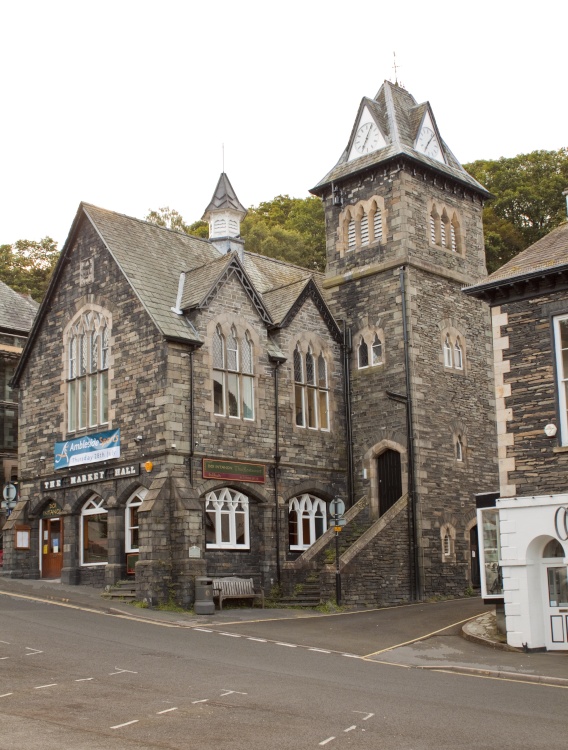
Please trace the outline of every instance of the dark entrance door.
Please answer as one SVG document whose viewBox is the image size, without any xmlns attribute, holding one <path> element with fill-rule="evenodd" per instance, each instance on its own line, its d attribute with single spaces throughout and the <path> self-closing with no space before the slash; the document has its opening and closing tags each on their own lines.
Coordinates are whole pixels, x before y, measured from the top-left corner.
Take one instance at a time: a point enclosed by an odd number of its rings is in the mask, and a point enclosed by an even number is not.
<svg viewBox="0 0 568 750">
<path fill-rule="evenodd" d="M 476 588 L 480 587 L 480 574 L 478 540 L 478 528 L 475 524 L 470 530 L 470 561 L 471 583 L 472 587 Z"/>
<path fill-rule="evenodd" d="M 377 474 L 378 480 L 379 512 L 381 516 L 402 496 L 402 485 L 401 462 L 400 453 L 396 451 L 389 449 L 377 457 Z"/>
<path fill-rule="evenodd" d="M 61 574 L 63 556 L 62 551 L 63 534 L 62 519 L 58 518 L 43 518 L 42 523 L 42 578 L 59 578 Z"/>
</svg>

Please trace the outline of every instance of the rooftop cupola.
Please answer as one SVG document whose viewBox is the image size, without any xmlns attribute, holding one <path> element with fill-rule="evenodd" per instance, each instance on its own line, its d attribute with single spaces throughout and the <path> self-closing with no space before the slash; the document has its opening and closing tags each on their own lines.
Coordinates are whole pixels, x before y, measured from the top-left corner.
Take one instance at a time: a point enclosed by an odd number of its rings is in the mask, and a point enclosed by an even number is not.
<svg viewBox="0 0 568 750">
<path fill-rule="evenodd" d="M 203 220 L 209 223 L 209 239 L 221 253 L 227 253 L 236 250 L 242 258 L 244 242 L 240 237 L 240 223 L 245 217 L 247 212 L 238 199 L 234 190 L 226 174 L 223 172 L 220 177 L 211 201 L 204 213 Z"/>
</svg>

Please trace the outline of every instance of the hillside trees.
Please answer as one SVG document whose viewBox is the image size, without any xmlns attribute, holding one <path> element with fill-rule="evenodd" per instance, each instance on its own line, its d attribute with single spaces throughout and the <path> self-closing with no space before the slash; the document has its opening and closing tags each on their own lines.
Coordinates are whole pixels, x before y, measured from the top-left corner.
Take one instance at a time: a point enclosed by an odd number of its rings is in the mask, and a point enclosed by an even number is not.
<svg viewBox="0 0 568 750">
<path fill-rule="evenodd" d="M 59 255 L 56 242 L 48 236 L 38 242 L 27 240 L 18 240 L 13 245 L 7 244 L 0 245 L 0 279 L 16 291 L 24 294 L 28 294 L 36 301 L 41 301 L 49 283 L 50 277 Z"/>
</svg>

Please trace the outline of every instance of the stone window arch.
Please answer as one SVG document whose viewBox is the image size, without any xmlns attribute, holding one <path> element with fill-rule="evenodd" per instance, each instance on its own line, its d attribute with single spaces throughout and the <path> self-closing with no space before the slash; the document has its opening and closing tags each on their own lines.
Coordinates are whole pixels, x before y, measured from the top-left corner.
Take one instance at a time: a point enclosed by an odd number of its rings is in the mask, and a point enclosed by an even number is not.
<svg viewBox="0 0 568 750">
<path fill-rule="evenodd" d="M 442 361 L 445 370 L 457 374 L 464 374 L 466 367 L 466 342 L 463 334 L 451 321 L 445 321 L 441 326 L 440 334 Z"/>
<path fill-rule="evenodd" d="M 357 333 L 355 339 L 359 343 L 354 347 L 355 365 L 358 370 L 380 366 L 384 365 L 384 332 L 382 328 L 378 328 L 367 326 Z"/>
<path fill-rule="evenodd" d="M 249 522 L 249 498 L 241 492 L 225 487 L 210 492 L 206 495 L 205 508 L 205 523 L 206 547 L 212 549 L 250 549 Z"/>
<path fill-rule="evenodd" d="M 456 552 L 455 548 L 456 530 L 453 524 L 446 522 L 440 528 L 440 540 L 442 556 L 442 562 L 448 563 L 456 561 Z"/>
<path fill-rule="evenodd" d="M 327 529 L 327 506 L 324 500 L 308 493 L 292 498 L 289 502 L 288 514 L 289 544 L 290 550 L 304 550 L 310 547 Z"/>
<path fill-rule="evenodd" d="M 250 421 L 255 420 L 255 364 L 254 347 L 250 331 L 246 328 L 239 332 L 235 323 L 223 325 L 218 322 L 213 332 L 211 341 L 213 376 L 213 410 L 215 415 Z"/>
<path fill-rule="evenodd" d="M 293 353 L 295 426 L 303 428 L 326 431 L 330 430 L 329 403 L 329 393 L 330 389 L 327 360 L 323 349 L 314 343 L 308 343 L 303 349 L 302 345 L 298 340 Z"/>
<path fill-rule="evenodd" d="M 458 211 L 451 207 L 440 202 L 430 201 L 428 205 L 428 226 L 427 231 L 429 244 L 459 255 L 463 255 L 463 239 L 462 235 L 461 222 Z"/>
<path fill-rule="evenodd" d="M 383 197 L 373 195 L 370 199 L 348 206 L 340 213 L 338 227 L 338 238 L 337 249 L 342 257 L 347 253 L 356 251 L 384 243 L 384 228 L 386 224 L 386 214 Z"/>
</svg>

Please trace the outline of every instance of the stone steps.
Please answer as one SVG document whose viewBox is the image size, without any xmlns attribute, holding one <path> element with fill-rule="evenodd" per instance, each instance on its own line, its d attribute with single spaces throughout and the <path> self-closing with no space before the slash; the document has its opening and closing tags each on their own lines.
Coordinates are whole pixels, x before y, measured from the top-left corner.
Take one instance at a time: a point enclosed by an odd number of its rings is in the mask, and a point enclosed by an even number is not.
<svg viewBox="0 0 568 750">
<path fill-rule="evenodd" d="M 136 598 L 136 590 L 135 581 L 133 580 L 120 581 L 113 587 L 106 590 L 100 595 L 107 599 L 117 599 L 129 601 L 134 601 Z"/>
</svg>

